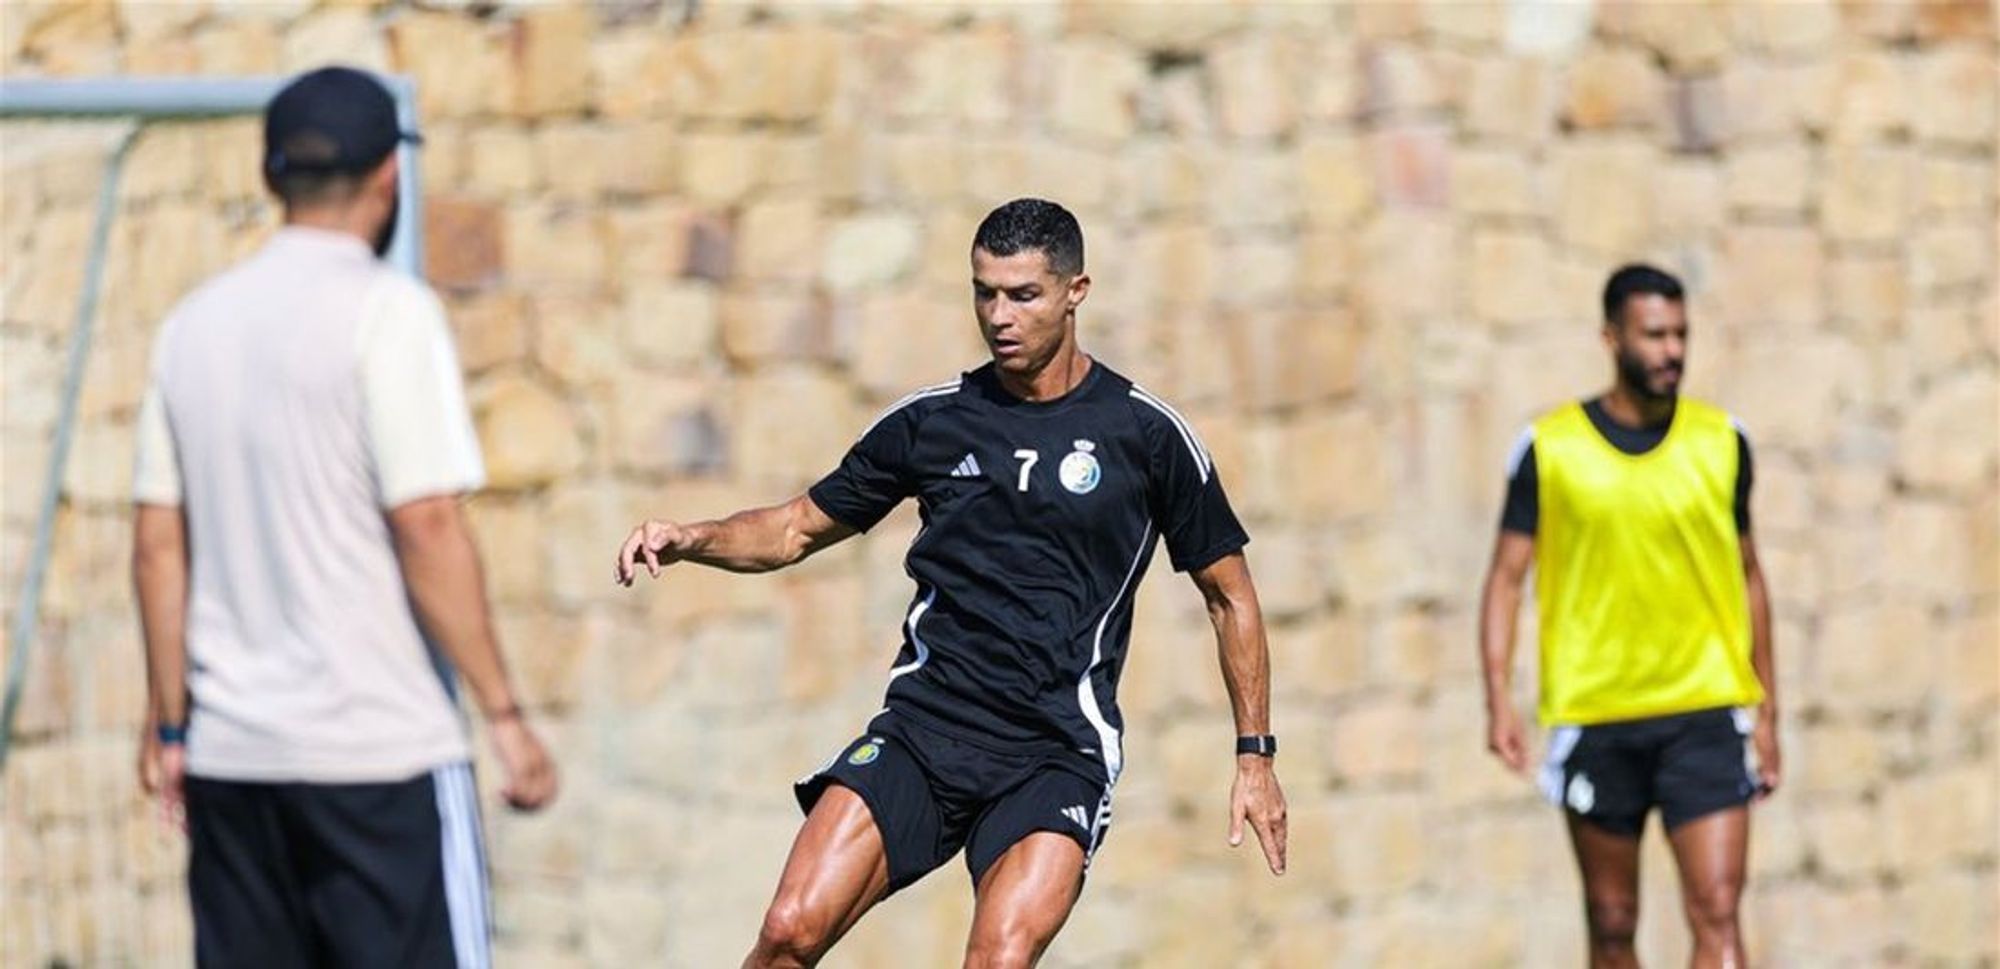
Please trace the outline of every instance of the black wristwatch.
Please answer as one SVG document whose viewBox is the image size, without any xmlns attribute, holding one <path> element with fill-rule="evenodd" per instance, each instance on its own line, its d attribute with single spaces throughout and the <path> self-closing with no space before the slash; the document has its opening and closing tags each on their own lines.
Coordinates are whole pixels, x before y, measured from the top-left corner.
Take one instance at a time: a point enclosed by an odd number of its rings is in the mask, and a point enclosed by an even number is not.
<svg viewBox="0 0 2000 969">
<path fill-rule="evenodd" d="M 1261 735 L 1239 736 L 1236 742 L 1236 753 L 1240 755 L 1251 754 L 1266 757 L 1273 757 L 1277 751 L 1277 738 L 1269 733 Z"/>
</svg>

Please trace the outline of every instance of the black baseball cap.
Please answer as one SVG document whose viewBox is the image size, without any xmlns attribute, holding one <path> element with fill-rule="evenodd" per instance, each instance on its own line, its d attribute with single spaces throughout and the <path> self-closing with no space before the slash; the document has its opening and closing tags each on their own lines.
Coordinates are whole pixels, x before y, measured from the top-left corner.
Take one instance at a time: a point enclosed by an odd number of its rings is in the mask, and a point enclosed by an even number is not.
<svg viewBox="0 0 2000 969">
<path fill-rule="evenodd" d="M 373 168 L 404 142 L 421 143 L 418 133 L 401 128 L 394 99 L 386 87 L 370 73 L 352 68 L 333 66 L 310 71 L 289 82 L 270 102 L 265 113 L 265 172 L 271 176 L 300 170 L 336 173 L 361 173 Z"/>
</svg>

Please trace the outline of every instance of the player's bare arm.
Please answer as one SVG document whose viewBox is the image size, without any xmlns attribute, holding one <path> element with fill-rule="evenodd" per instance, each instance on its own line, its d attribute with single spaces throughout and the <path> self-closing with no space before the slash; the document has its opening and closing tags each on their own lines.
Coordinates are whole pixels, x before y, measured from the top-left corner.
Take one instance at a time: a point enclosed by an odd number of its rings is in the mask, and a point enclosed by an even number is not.
<svg viewBox="0 0 2000 969">
<path fill-rule="evenodd" d="M 135 511 L 133 573 L 141 619 L 149 684 L 147 714 L 140 747 L 139 774 L 142 788 L 159 796 L 170 821 L 180 818 L 181 788 L 185 751 L 177 744 L 160 744 L 156 728 L 160 725 L 183 726 L 187 719 L 185 623 L 189 583 L 188 547 L 184 514 L 179 506 L 140 504 Z"/>
<path fill-rule="evenodd" d="M 1782 774 L 1782 758 L 1778 733 L 1780 702 L 1775 664 L 1772 624 L 1767 582 L 1761 567 L 1752 535 L 1746 531 L 1739 538 L 1745 575 L 1752 629 L 1752 665 L 1765 693 L 1752 734 L 1752 743 L 1757 759 L 1762 795 L 1767 796 L 1779 787 Z"/>
<path fill-rule="evenodd" d="M 829 516 L 808 496 L 802 494 L 782 504 L 741 511 L 719 520 L 683 523 L 651 518 L 636 527 L 621 546 L 614 569 L 617 583 L 630 587 L 642 565 L 654 579 L 667 566 L 683 560 L 737 573 L 767 572 L 792 565 L 857 533 Z"/>
<path fill-rule="evenodd" d="M 1534 558 L 1534 536 L 1504 529 L 1498 535 L 1482 597 L 1480 635 L 1480 653 L 1488 719 L 1487 748 L 1511 770 L 1525 771 L 1529 759 L 1521 718 L 1511 702 L 1510 690 L 1517 617 L 1525 580 Z"/>
<path fill-rule="evenodd" d="M 1270 734 L 1269 699 L 1270 666 L 1268 645 L 1261 610 L 1245 557 L 1239 551 L 1189 573 L 1202 594 L 1217 637 L 1222 673 L 1231 704 L 1238 736 L 1257 736 Z M 1239 753 L 1231 795 L 1229 844 L 1240 845 L 1246 820 L 1257 835 L 1272 873 L 1283 874 L 1286 864 L 1288 830 L 1285 800 L 1270 756 Z"/>
<path fill-rule="evenodd" d="M 390 510 L 387 515 L 399 563 L 412 602 L 425 630 L 446 652 L 487 721 L 491 742 L 506 775 L 502 795 L 513 808 L 533 811 L 554 800 L 558 785 L 557 769 L 539 739 L 526 724 L 511 685 L 490 619 L 482 570 L 471 531 L 456 495 L 445 495 L 414 500 Z"/>
</svg>

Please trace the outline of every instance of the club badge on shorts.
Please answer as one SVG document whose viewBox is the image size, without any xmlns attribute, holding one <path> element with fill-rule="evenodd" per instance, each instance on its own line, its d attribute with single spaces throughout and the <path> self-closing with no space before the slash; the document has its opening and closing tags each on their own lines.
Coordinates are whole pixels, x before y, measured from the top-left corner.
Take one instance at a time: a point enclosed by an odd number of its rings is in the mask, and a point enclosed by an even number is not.
<svg viewBox="0 0 2000 969">
<path fill-rule="evenodd" d="M 1095 446 L 1092 441 L 1080 439 L 1073 442 L 1074 450 L 1064 457 L 1059 467 L 1059 480 L 1065 489 L 1075 494 L 1086 494 L 1094 490 L 1101 481 L 1102 473 L 1100 464 L 1093 453 Z"/>
</svg>

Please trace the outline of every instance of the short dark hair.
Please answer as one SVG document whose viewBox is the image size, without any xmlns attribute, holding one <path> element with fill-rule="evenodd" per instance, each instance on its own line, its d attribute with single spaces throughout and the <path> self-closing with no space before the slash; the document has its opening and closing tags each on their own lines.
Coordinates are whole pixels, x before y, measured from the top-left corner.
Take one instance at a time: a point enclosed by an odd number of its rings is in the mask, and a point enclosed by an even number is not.
<svg viewBox="0 0 2000 969">
<path fill-rule="evenodd" d="M 1036 198 L 1020 198 L 1008 202 L 989 213 L 978 227 L 973 243 L 974 247 L 1005 258 L 1030 249 L 1043 252 L 1052 271 L 1061 276 L 1076 276 L 1084 269 L 1084 243 L 1078 220 L 1066 209 L 1058 203 Z"/>
<path fill-rule="evenodd" d="M 1605 323 L 1620 323 L 1619 314 L 1628 300 L 1639 295 L 1657 295 L 1676 303 L 1684 302 L 1684 288 L 1680 280 L 1671 274 L 1648 264 L 1636 263 L 1620 267 L 1609 277 L 1602 295 L 1602 307 Z"/>
</svg>

